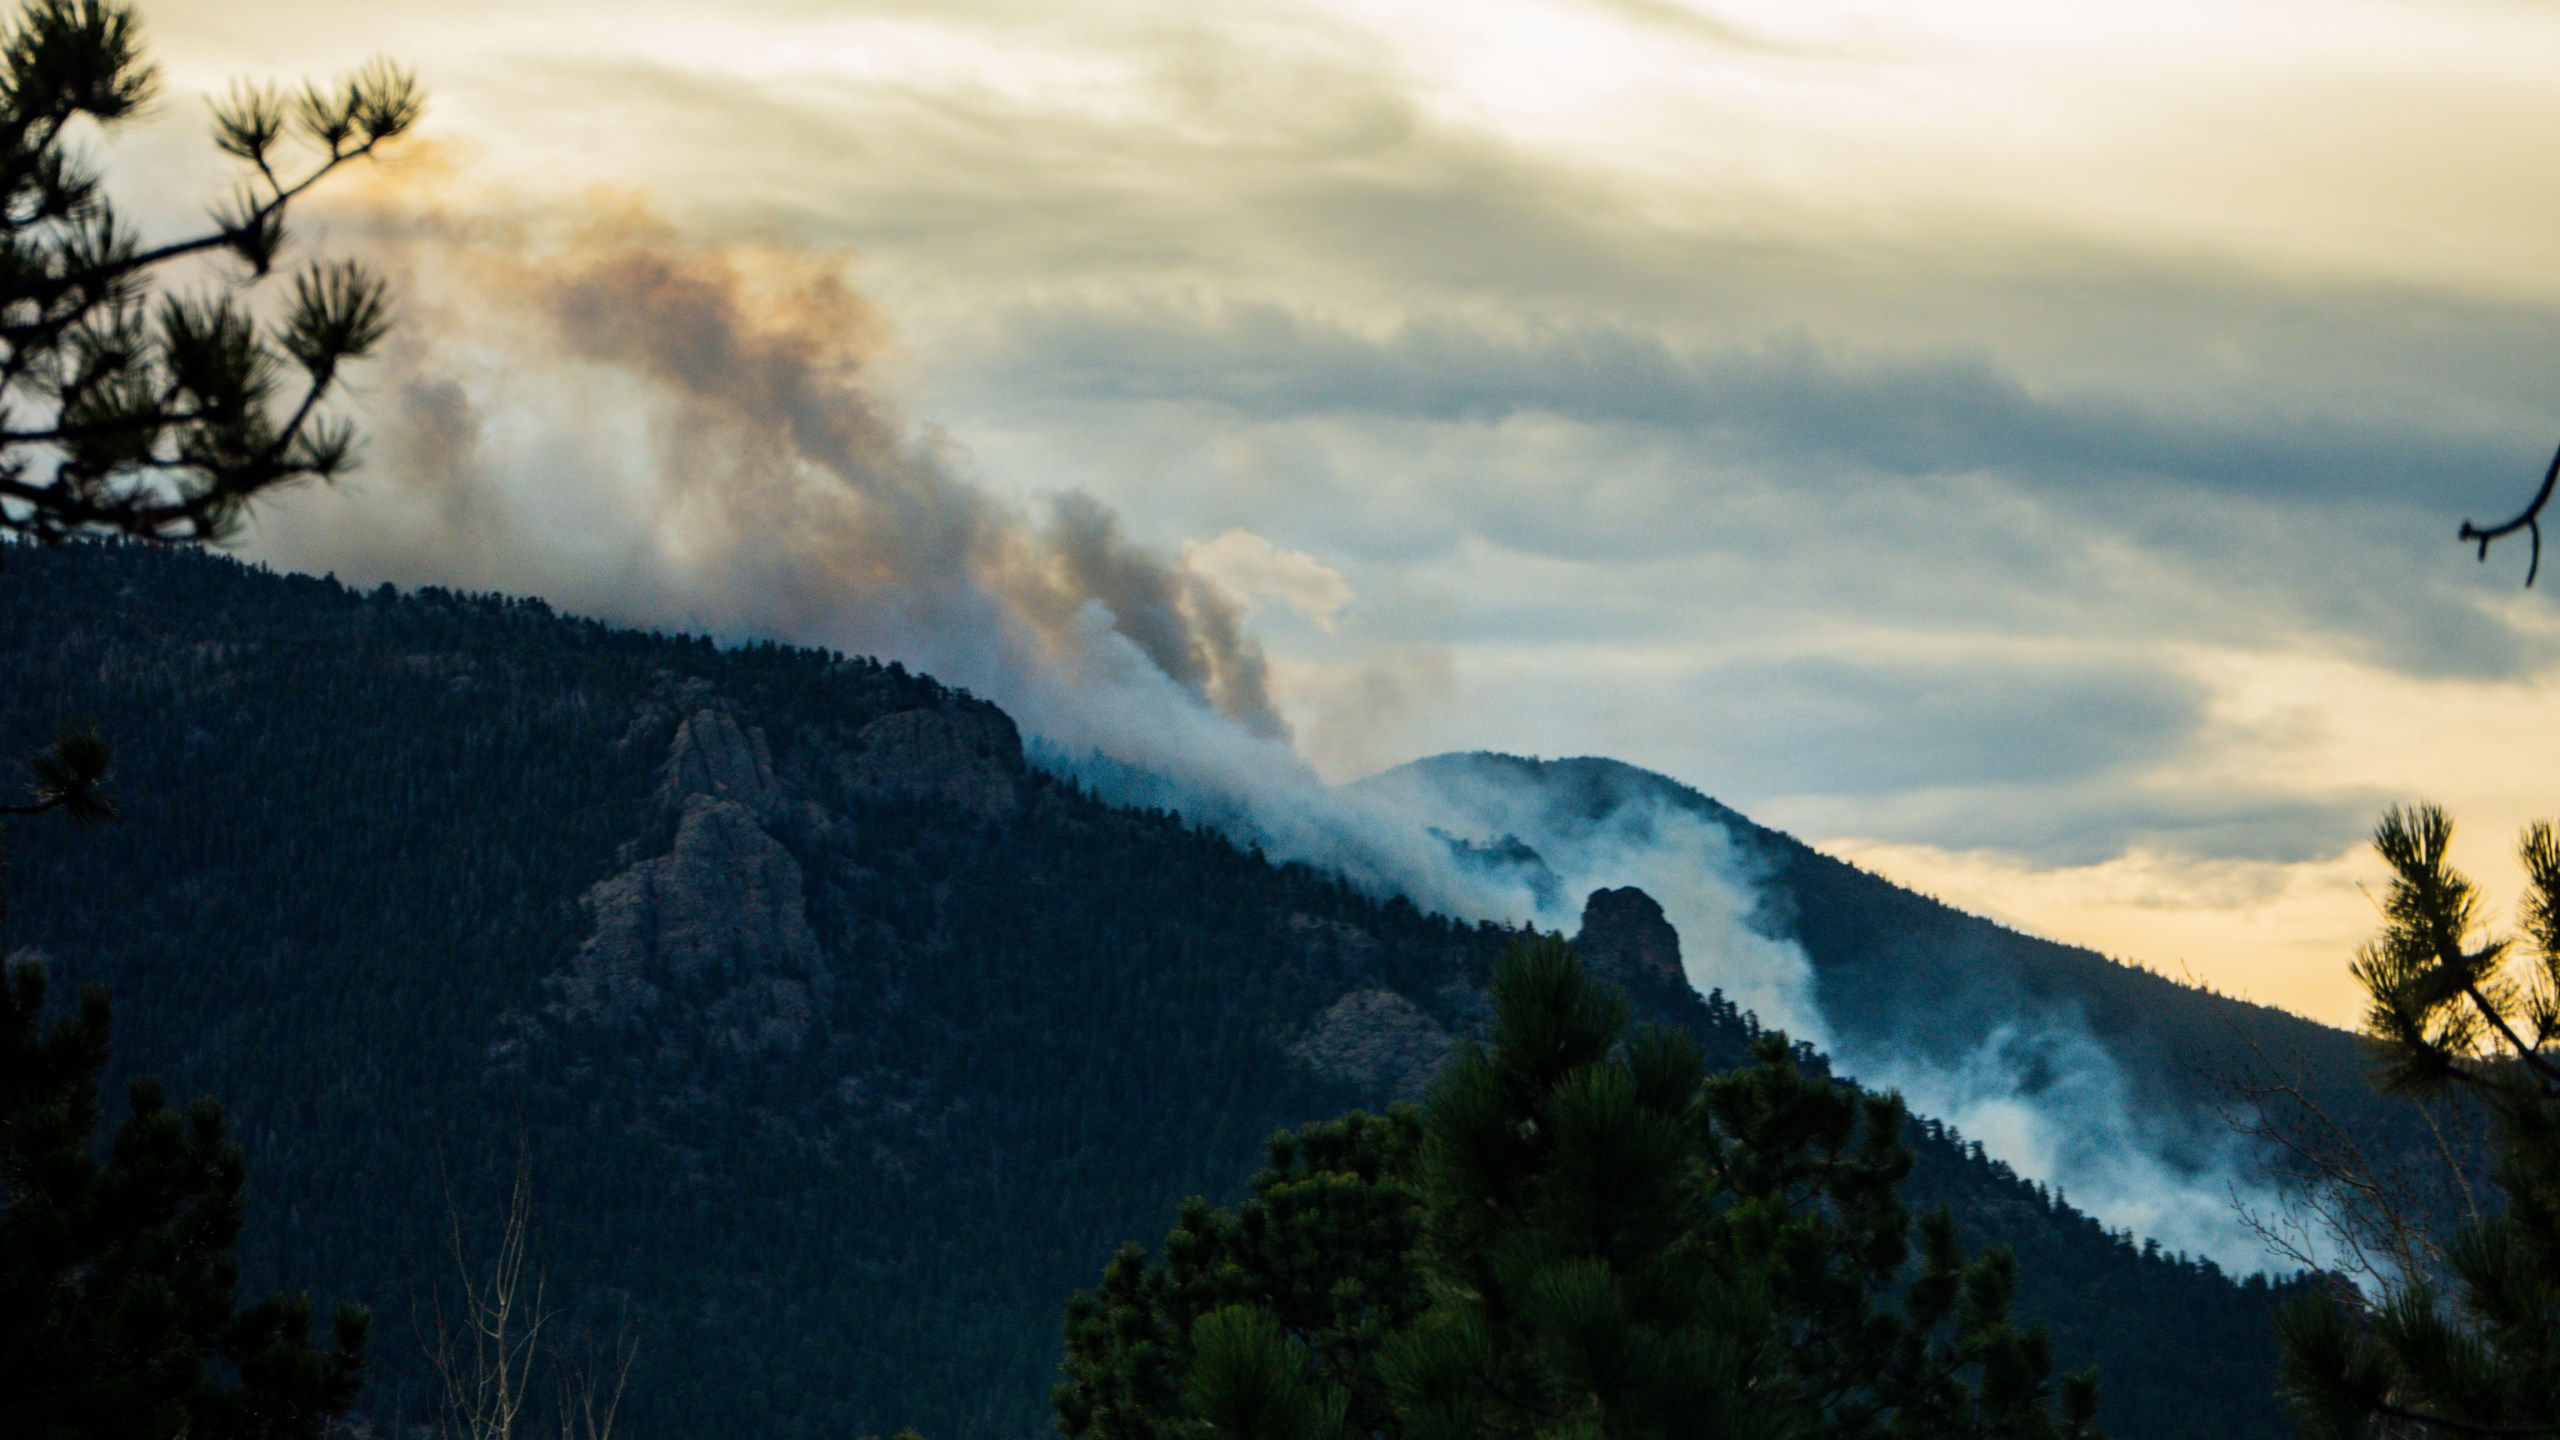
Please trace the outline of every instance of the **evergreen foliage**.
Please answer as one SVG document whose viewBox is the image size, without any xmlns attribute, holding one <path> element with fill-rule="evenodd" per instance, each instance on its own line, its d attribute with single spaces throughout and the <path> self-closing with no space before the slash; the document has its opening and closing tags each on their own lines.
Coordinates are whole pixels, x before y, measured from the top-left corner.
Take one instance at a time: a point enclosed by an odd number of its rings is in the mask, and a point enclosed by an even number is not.
<svg viewBox="0 0 2560 1440">
<path fill-rule="evenodd" d="M 309 87 L 290 99 L 274 88 L 239 87 L 215 111 L 216 143 L 244 167 L 243 183 L 200 234 L 147 247 L 108 202 L 99 171 L 78 143 L 76 121 L 112 129 L 139 114 L 157 90 L 134 8 L 117 0 L 28 0 L 0 34 L 0 414 L 0 532 L 52 539 L 91 532 L 188 541 L 227 534 L 251 498 L 285 484 L 339 475 L 355 457 L 354 429 L 319 410 L 345 365 L 364 356 L 385 334 L 389 312 L 381 280 L 353 262 L 310 265 L 295 274 L 280 316 L 262 323 L 239 291 L 272 271 L 287 240 L 287 208 L 333 170 L 371 156 L 415 124 L 421 99 L 411 76 L 378 61 L 335 88 Z M 153 277 L 169 263 L 197 255 L 227 255 L 246 277 L 198 295 L 158 292 Z"/>
<path fill-rule="evenodd" d="M 2285 1392 L 2313 1434 L 2342 1437 L 2378 1434 L 2560 1435 L 2560 1064 L 2551 1047 L 2560 1036 L 2560 832 L 2545 822 L 2527 827 L 2519 847 L 2528 887 L 2515 937 L 2484 935 L 2480 889 L 2448 862 L 2454 825 L 2440 808 L 2392 808 L 2378 824 L 2373 841 L 2394 876 L 2383 900 L 2384 930 L 2351 967 L 2369 995 L 2367 1027 L 2380 1057 L 2374 1079 L 2387 1094 L 2422 1095 L 2458 1089 L 2480 1097 L 2496 1120 L 2495 1182 L 2504 1204 L 2463 1229 L 2443 1250 L 2440 1265 L 2396 1277 L 2382 1294 L 2305 1296 L 2283 1312 L 2282 1327 Z"/>
<path fill-rule="evenodd" d="M 1613 1057 L 1628 1023 L 1625 997 L 1589 979 L 1562 942 L 1549 937 L 1514 949 L 1494 975 L 1495 1022 L 1489 1044 L 1467 1044 L 1432 1091 L 1420 1163 L 1427 1236 L 1418 1256 L 1438 1302 L 1380 1353 L 1404 1433 L 1418 1440 L 1562 1434 L 1635 1437 L 1777 1435 L 1792 1407 L 1778 1395 L 1775 1335 L 1755 1261 L 1737 1266 L 1693 1172 L 1691 1113 L 1704 1068 L 1693 1044 L 1668 1030 L 1646 1029 Z"/>
<path fill-rule="evenodd" d="M 108 1052 L 109 1006 L 104 987 L 89 987 L 75 1011 L 45 1023 L 47 978 L 41 961 L 18 958 L 0 975 L 0 1433 L 29 1440 L 314 1440 L 352 1406 L 361 1385 L 369 1315 L 358 1306 L 338 1309 L 327 1345 L 312 1342 L 312 1307 L 307 1297 L 274 1294 L 243 1308 L 236 1301 L 238 1267 L 233 1252 L 243 1224 L 244 1161 L 215 1102 L 202 1099 L 175 1111 L 148 1080 L 127 1086 L 129 1110 L 102 1157 L 94 1144 L 103 1117 L 97 1095 Z"/>
<path fill-rule="evenodd" d="M 1122 1246 L 1091 1293 L 1079 1292 L 1067 1302 L 1065 1380 L 1052 1391 L 1062 1430 L 1114 1440 L 1173 1440 L 1194 1430 L 1189 1418 L 1233 1413 L 1231 1401 L 1200 1406 L 1190 1392 L 1197 1386 L 1231 1396 L 1245 1381 L 1225 1378 L 1248 1368 L 1266 1393 L 1322 1389 L 1340 1398 L 1330 1417 L 1358 1435 L 1384 1433 L 1393 1413 L 1375 1362 L 1379 1346 L 1422 1313 L 1428 1297 L 1423 1272 L 1411 1263 L 1423 1231 L 1422 1201 L 1412 1179 L 1422 1134 L 1418 1111 L 1402 1105 L 1381 1116 L 1358 1112 L 1276 1134 L 1246 1201 L 1216 1209 L 1196 1197 L 1183 1204 L 1158 1266 L 1136 1244 Z M 1279 1326 L 1301 1349 L 1287 1364 L 1269 1364 L 1253 1328 Z M 1196 1348 L 1203 1338 L 1214 1342 L 1205 1361 Z"/>
<path fill-rule="evenodd" d="M 1252 1199 L 1230 1212 L 1189 1203 L 1157 1266 L 1126 1247 L 1095 1289 L 1068 1302 L 1066 1380 L 1054 1394 L 1061 1429 L 1080 1440 L 1149 1440 L 1208 1435 L 1313 1440 L 1344 1434 L 1438 1440 L 1493 1436 L 2094 1437 L 2095 1379 L 2071 1376 L 2055 1417 L 2046 1337 L 2010 1320 L 2016 1261 L 2002 1249 L 1967 1264 L 1944 1211 L 1920 1223 L 1920 1262 L 1911 1264 L 1912 1220 L 1897 1193 L 1914 1160 L 1898 1098 L 1865 1095 L 1803 1071 L 1782 1036 L 1762 1035 L 1747 1066 L 1710 1077 L 1693 1041 L 1667 1028 L 1628 1030 L 1626 997 L 1590 978 L 1560 940 L 1517 944 L 1492 979 L 1497 1014 L 1489 1044 L 1467 1046 L 1435 1087 L 1426 1114 L 1353 1115 L 1277 1137 Z"/>
</svg>

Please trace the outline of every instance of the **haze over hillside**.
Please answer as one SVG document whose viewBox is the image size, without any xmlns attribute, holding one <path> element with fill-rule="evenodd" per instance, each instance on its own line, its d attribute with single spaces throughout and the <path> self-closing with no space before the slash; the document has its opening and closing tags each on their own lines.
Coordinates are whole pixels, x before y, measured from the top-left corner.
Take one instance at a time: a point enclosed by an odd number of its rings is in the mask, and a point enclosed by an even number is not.
<svg viewBox="0 0 2560 1440">
<path fill-rule="evenodd" d="M 1358 782 L 1352 792 L 1430 825 L 1468 863 L 1532 896 L 1570 894 L 1595 878 L 1647 886 L 1683 925 L 1691 979 L 1820 1044 L 1851 1075 L 1908 1094 L 1923 1111 L 1952 1120 L 2024 1172 L 2058 1185 L 2101 1218 L 2244 1270 L 2271 1262 L 2242 1210 L 2268 1216 L 2284 1206 L 2286 1178 L 2277 1154 L 2235 1130 L 2241 1083 L 2281 1076 L 2377 1146 L 2426 1153 L 2433 1147 L 2418 1119 L 2372 1092 L 2358 1038 L 2274 1008 L 2215 994 L 2085 950 L 2034 938 L 1918 895 L 1768 828 L 1669 778 L 1607 759 L 1538 760 L 1474 752 L 1426 758 Z"/>
</svg>

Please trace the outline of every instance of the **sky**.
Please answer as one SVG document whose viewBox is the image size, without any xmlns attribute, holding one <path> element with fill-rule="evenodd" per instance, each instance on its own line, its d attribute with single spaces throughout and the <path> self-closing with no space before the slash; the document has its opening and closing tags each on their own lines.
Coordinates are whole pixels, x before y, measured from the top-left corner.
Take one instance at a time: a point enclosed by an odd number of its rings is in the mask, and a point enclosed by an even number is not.
<svg viewBox="0 0 2560 1440">
<path fill-rule="evenodd" d="M 1657 769 L 1887 876 L 2030 930 L 2341 1024 L 2358 1015 L 2346 959 L 2375 926 L 2366 835 L 2384 805 L 2429 798 L 2458 816 L 2461 857 L 2511 909 L 2518 827 L 2560 807 L 2548 749 L 2560 710 L 2560 591 L 2524 589 L 2520 548 L 2477 563 L 2454 529 L 2521 504 L 2560 434 L 2560 87 L 2560 11 L 2515 0 L 1932 0 L 1471 0 L 1461 3 L 804 0 L 165 1 L 143 12 L 167 82 L 157 113 L 115 144 L 117 182 L 146 221 L 173 226 L 225 184 L 202 104 L 235 78 L 328 77 L 377 52 L 415 66 L 432 98 L 412 154 L 315 213 L 310 243 L 416 256 L 419 234 L 486 243 L 460 216 L 645 229 L 692 253 L 753 254 L 845 289 L 865 377 L 944 466 L 1000 508 L 1089 496 L 1121 542 L 1177 567 L 1167 595 L 1231 599 L 1275 733 L 1332 781 L 1451 748 L 1613 756 Z M 424 451 L 397 442 L 343 490 L 275 505 L 242 542 L 250 556 L 362 578 L 474 578 L 468 516 L 391 501 Z M 398 435 L 437 365 L 467 372 L 485 437 L 575 470 L 603 432 L 557 430 L 562 411 L 630 397 L 557 391 L 418 284 L 422 340 L 354 407 Z M 554 565 L 584 564 L 574 488 L 507 492 L 496 523 L 554 534 Z M 343 518 L 351 504 L 405 517 L 400 558 Z M 402 252 L 379 216 L 413 195 Z"/>
</svg>

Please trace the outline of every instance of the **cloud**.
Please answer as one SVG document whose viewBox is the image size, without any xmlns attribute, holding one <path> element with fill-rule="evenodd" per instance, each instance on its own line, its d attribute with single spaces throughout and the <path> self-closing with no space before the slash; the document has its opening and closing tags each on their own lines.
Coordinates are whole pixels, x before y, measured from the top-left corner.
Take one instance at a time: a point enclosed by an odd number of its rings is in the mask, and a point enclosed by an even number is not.
<svg viewBox="0 0 2560 1440">
<path fill-rule="evenodd" d="M 1757 374 L 1758 354 L 1674 364 L 1668 343 L 1616 330 L 1541 347 L 1498 328 L 1368 340 L 1275 315 L 1181 338 L 1168 328 L 1029 330 L 971 385 L 1012 396 L 998 417 L 981 397 L 961 400 L 977 445 L 1051 472 L 1105 484 L 1136 508 L 1197 526 L 1246 524 L 1298 549 L 1404 565 L 1457 557 L 1469 541 L 1581 567 L 1587 593 L 1622 592 L 1647 573 L 1752 612 L 1804 617 L 1849 614 L 2031 634 L 2321 643 L 2373 654 L 2418 674 L 2514 674 L 2553 660 L 2548 639 L 2510 624 L 2447 538 L 2460 511 L 2439 476 L 2454 470 L 2481 505 L 2507 506 L 2538 470 L 2539 431 L 2446 435 L 2437 420 L 2372 410 L 2355 423 L 2228 422 L 2128 393 L 2080 408 L 2039 400 L 1975 361 L 1833 368 L 1800 344 Z"/>
<path fill-rule="evenodd" d="M 1678 0 L 1591 0 L 1590 9 L 1706 46 L 1772 54 L 1804 53 L 1800 47 L 1790 45 L 1737 24 L 1710 11 Z"/>
<path fill-rule="evenodd" d="M 1725 457 L 1794 472 L 1842 464 L 1879 476 L 1998 472 L 2040 489 L 2080 490 L 2105 481 L 2192 486 L 2329 503 L 2438 504 L 2448 476 L 2467 479 L 2487 494 L 2529 469 L 2536 446 L 2507 433 L 2454 424 L 2423 403 L 2377 413 L 2367 406 L 2225 413 L 2201 406 L 2177 409 L 2128 393 L 2034 387 L 1986 350 L 1942 347 L 1878 350 L 1823 342 L 1804 330 L 1781 331 L 1753 344 L 1699 349 L 1630 323 L 1597 320 L 1531 326 L 1447 313 L 1414 315 L 1374 332 L 1279 304 L 1206 311 L 1138 305 L 1041 306 L 1012 318 L 979 381 L 1036 403 L 1205 403 L 1253 420 L 1336 413 L 1489 425 L 1528 412 L 1588 426 L 1639 426 L 1711 440 Z M 2560 360 L 2560 332 L 2546 350 Z"/>
<path fill-rule="evenodd" d="M 1355 599 L 1352 590 L 1339 573 L 1303 552 L 1281 548 L 1266 538 L 1240 528 L 1231 528 L 1210 540 L 1186 542 L 1181 549 L 1183 566 L 1210 578 L 1227 591 L 1255 603 L 1280 605 L 1301 615 L 1329 634 L 1337 629 L 1341 611 Z"/>
<path fill-rule="evenodd" d="M 1791 794 L 1777 803 L 1755 807 L 1758 817 L 1797 832 L 1959 850 L 1995 851 L 2031 867 L 2079 867 L 2142 850 L 2192 864 L 2293 864 L 2325 861 L 2360 843 L 2378 811 L 2394 797 L 2377 789 L 2346 788 L 2342 793 L 2308 796 L 2278 785 L 2240 786 L 2195 782 L 2177 776 L 2172 763 L 2169 777 L 2142 771 L 2073 784 L 1994 783 L 1919 787 L 1888 793 Z M 2172 757 L 2181 762 L 2202 746 L 2183 735 Z"/>
<path fill-rule="evenodd" d="M 2071 656 L 1987 657 L 1933 662 L 1906 657 L 1852 661 L 1814 655 L 1736 661 L 1693 670 L 1683 686 L 1735 720 L 1723 770 L 1757 776 L 1759 785 L 1798 794 L 1868 796 L 1933 788 L 2008 785 L 2029 789 L 2140 771 L 2182 748 L 2202 716 L 2198 688 L 2183 675 L 2139 662 L 2113 664 Z"/>
</svg>

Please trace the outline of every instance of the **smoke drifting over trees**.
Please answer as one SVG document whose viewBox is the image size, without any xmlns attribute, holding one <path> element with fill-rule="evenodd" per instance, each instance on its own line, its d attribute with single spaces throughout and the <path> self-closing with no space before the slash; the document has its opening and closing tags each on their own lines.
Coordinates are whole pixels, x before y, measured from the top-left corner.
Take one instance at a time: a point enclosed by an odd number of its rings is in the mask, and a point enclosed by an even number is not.
<svg viewBox="0 0 2560 1440">
<path fill-rule="evenodd" d="M 374 250 L 401 279 L 404 329 L 370 400 L 382 448 L 356 496 L 303 506 L 265 522 L 261 548 L 281 558 L 414 580 L 457 580 L 530 591 L 615 617 L 791 638 L 897 654 L 1058 722 L 1064 700 L 1099 685 L 1165 691 L 1257 738 L 1286 740 L 1261 649 L 1243 630 L 1243 605 L 1209 578 L 1131 540 L 1112 511 L 1081 494 L 1025 504 L 974 478 L 958 445 L 904 415 L 873 379 L 889 346 L 887 327 L 833 260 L 769 247 L 690 243 L 641 215 L 605 207 L 561 223 L 484 224 L 385 210 L 364 217 Z"/>
<path fill-rule="evenodd" d="M 693 239 L 619 201 L 493 220 L 386 203 L 338 215 L 341 242 L 367 250 L 397 280 L 403 323 L 366 396 L 377 451 L 360 479 L 262 515 L 258 548 L 273 560 L 350 577 L 525 591 L 604 618 L 889 655 L 995 699 L 1023 721 L 1049 762 L 1112 799 L 1174 807 L 1274 856 L 1337 870 L 1366 888 L 1460 916 L 1566 927 L 1591 888 L 1639 884 L 1673 911 L 1696 982 L 1817 1043 L 1830 1039 L 1801 949 L 1753 919 L 1759 882 L 1722 827 L 1644 805 L 1571 824 L 1518 812 L 1521 797 L 1486 791 L 1463 826 L 1392 786 L 1328 789 L 1294 747 L 1242 598 L 1201 568 L 1133 540 L 1119 514 L 1087 495 L 1023 496 L 976 472 L 962 443 L 905 413 L 893 397 L 901 357 L 881 310 L 849 280 L 845 259 L 771 244 Z M 2102 1069 L 2096 1095 L 1988 1096 L 2016 1067 L 1979 1058 L 1958 1070 L 1863 1066 L 1993 1138 L 2010 1137 L 2013 1161 L 2094 1201 L 2110 1221 L 2152 1228 L 2178 1214 L 2164 1238 L 2246 1268 L 2255 1242 L 2211 1200 L 2226 1193 L 2229 1166 L 2166 1167 L 2146 1150 L 2052 1144 L 2055 1135 L 2141 1136 L 2145 1124 Z M 1451 826 L 1469 843 L 1518 836 L 1551 871 L 1544 891 L 1428 827 Z"/>
</svg>

